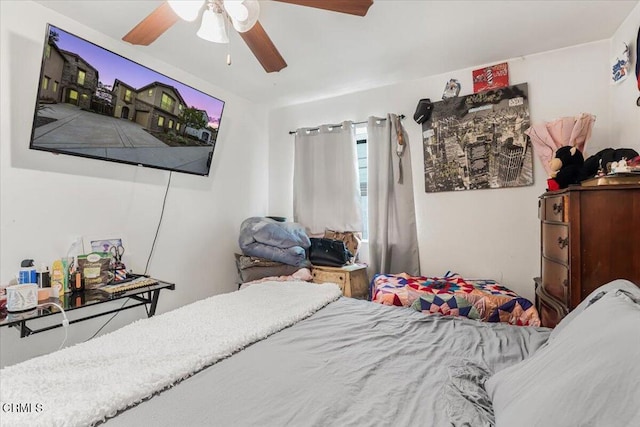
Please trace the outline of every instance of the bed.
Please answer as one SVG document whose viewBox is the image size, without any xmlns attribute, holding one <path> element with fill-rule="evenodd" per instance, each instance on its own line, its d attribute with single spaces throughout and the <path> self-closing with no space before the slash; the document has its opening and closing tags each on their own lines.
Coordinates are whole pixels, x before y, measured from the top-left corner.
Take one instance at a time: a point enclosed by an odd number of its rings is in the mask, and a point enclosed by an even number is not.
<svg viewBox="0 0 640 427">
<path fill-rule="evenodd" d="M 3 411 L 0 424 L 10 426 L 103 424 L 109 426 L 153 425 L 158 426 L 365 426 L 369 425 L 412 426 L 640 425 L 640 408 L 630 402 L 640 402 L 638 382 L 640 368 L 640 290 L 630 282 L 619 280 L 595 291 L 554 330 L 485 322 L 450 316 L 425 316 L 418 311 L 341 297 L 337 285 L 300 282 L 264 282 L 239 291 L 212 297 L 133 324 L 87 342 L 0 370 L 0 400 L 4 403 L 29 402 L 40 405 L 40 412 Z"/>
<path fill-rule="evenodd" d="M 370 289 L 371 301 L 381 304 L 408 307 L 426 314 L 439 314 L 464 317 L 487 322 L 502 322 L 515 325 L 532 326 L 540 326 L 539 314 L 532 302 L 522 297 L 494 280 L 486 279 L 467 279 L 456 273 L 447 272 L 443 277 L 411 276 L 405 273 L 397 274 L 376 274 L 371 282 Z"/>
</svg>

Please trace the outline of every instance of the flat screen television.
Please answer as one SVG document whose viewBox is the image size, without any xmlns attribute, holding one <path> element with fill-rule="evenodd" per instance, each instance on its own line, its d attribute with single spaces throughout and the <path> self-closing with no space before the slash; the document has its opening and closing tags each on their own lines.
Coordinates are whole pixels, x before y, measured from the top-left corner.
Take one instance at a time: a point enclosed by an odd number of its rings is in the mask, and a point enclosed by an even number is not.
<svg viewBox="0 0 640 427">
<path fill-rule="evenodd" d="M 36 106 L 30 144 L 32 149 L 143 166 L 205 176 L 209 174 L 224 105 L 223 101 L 186 85 L 52 25 L 48 24 L 45 38 Z"/>
</svg>

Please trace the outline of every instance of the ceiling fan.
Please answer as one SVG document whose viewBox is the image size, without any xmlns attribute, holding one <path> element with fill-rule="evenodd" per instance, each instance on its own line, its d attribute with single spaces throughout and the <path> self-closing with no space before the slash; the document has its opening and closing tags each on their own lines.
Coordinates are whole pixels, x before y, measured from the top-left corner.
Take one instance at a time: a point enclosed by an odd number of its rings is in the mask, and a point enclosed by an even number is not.
<svg viewBox="0 0 640 427">
<path fill-rule="evenodd" d="M 197 35 L 206 40 L 221 43 L 228 43 L 227 29 L 229 24 L 235 28 L 263 67 L 267 73 L 279 71 L 288 66 L 258 20 L 259 10 L 259 2 L 255 0 L 169 0 L 164 2 L 139 23 L 123 37 L 123 40 L 136 45 L 149 45 L 173 25 L 181 18 L 188 21 L 193 21 L 202 15 L 202 23 Z M 310 7 L 360 16 L 365 16 L 369 8 L 373 4 L 373 0 L 273 0 L 281 2 Z"/>
</svg>

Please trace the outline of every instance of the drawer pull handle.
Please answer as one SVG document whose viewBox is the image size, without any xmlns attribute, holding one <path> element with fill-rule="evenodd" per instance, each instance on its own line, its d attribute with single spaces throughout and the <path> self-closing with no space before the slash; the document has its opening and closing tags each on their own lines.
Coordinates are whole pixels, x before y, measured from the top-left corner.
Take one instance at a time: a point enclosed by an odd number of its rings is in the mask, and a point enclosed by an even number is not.
<svg viewBox="0 0 640 427">
<path fill-rule="evenodd" d="M 567 245 L 568 247 L 569 238 L 567 237 L 563 239 L 562 237 L 558 237 L 558 244 L 560 248 L 560 249 L 564 249 Z"/>
<path fill-rule="evenodd" d="M 559 214 L 562 212 L 563 208 L 563 203 L 561 202 L 557 203 L 554 203 L 552 207 L 553 211 L 555 214 Z"/>
</svg>

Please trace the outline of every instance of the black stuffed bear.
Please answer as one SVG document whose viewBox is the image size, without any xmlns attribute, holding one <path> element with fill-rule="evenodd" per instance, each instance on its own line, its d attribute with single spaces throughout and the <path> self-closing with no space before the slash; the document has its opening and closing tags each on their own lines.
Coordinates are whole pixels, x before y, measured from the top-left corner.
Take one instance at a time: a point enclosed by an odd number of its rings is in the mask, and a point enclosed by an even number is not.
<svg viewBox="0 0 640 427">
<path fill-rule="evenodd" d="M 581 152 L 577 147 L 565 146 L 557 148 L 554 159 L 550 161 L 551 175 L 548 181 L 549 190 L 554 190 L 566 188 L 570 185 L 575 184 L 579 184 L 581 181 L 584 162 L 584 158 Z"/>
</svg>

